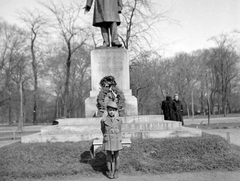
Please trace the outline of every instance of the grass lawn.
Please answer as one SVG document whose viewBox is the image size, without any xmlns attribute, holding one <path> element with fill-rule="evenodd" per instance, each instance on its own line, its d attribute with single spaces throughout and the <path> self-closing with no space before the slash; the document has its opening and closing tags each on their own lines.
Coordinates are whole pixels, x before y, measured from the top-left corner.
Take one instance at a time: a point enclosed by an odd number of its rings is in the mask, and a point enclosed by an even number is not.
<svg viewBox="0 0 240 181">
<path fill-rule="evenodd" d="M 132 140 L 132 146 L 121 151 L 120 158 L 121 161 L 120 172 L 125 174 L 148 173 L 156 174 L 167 173 L 172 173 L 220 170 L 240 170 L 240 147 L 231 145 L 221 137 L 204 134 L 202 137 L 196 138 L 179 138 Z M 12 180 L 20 178 L 44 178 L 50 176 L 80 175 L 84 176 L 91 176 L 97 174 L 103 174 L 106 170 L 106 154 L 100 148 L 97 152 L 95 158 L 91 158 L 91 151 L 90 153 L 91 144 L 90 140 L 85 142 L 69 143 L 40 143 L 24 144 L 18 143 L 5 147 L 0 148 L 0 178 L 3 180 Z"/>
</svg>

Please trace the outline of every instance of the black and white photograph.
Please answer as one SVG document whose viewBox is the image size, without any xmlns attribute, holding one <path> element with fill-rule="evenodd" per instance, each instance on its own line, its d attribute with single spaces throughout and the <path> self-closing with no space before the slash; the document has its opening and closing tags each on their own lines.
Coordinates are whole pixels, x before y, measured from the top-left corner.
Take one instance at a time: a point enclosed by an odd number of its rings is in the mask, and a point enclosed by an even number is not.
<svg viewBox="0 0 240 181">
<path fill-rule="evenodd" d="M 240 181 L 240 0 L 0 0 L 0 181 L 105 181 L 113 179 L 123 181 Z"/>
</svg>

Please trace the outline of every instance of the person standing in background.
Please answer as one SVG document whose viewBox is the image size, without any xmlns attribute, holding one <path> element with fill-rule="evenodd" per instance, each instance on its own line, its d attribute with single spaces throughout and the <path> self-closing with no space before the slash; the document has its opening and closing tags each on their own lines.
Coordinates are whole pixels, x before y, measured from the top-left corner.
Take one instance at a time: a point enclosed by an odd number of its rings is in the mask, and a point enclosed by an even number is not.
<svg viewBox="0 0 240 181">
<path fill-rule="evenodd" d="M 174 120 L 174 116 L 173 105 L 173 101 L 171 96 L 166 96 L 166 100 L 162 101 L 161 109 L 163 110 L 164 120 Z"/>
<path fill-rule="evenodd" d="M 184 124 L 182 114 L 183 110 L 183 106 L 180 100 L 179 101 L 179 97 L 177 93 L 176 95 L 175 93 L 173 103 L 173 107 L 175 119 L 175 121 L 178 121 L 182 123 L 183 126 Z"/>
</svg>

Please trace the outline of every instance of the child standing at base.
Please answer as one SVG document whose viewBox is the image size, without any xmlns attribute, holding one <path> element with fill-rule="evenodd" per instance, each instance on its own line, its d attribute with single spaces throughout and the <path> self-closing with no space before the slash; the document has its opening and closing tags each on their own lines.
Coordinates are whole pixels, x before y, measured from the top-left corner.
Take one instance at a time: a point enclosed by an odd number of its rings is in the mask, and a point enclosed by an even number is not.
<svg viewBox="0 0 240 181">
<path fill-rule="evenodd" d="M 108 170 L 106 174 L 107 174 L 109 178 L 118 178 L 119 162 L 119 152 L 122 148 L 122 140 L 121 131 L 122 121 L 120 118 L 116 118 L 115 116 L 117 109 L 117 104 L 114 102 L 109 102 L 107 105 L 107 116 L 101 119 L 101 128 L 103 135 L 103 149 L 106 150 L 107 154 L 107 168 Z"/>
</svg>

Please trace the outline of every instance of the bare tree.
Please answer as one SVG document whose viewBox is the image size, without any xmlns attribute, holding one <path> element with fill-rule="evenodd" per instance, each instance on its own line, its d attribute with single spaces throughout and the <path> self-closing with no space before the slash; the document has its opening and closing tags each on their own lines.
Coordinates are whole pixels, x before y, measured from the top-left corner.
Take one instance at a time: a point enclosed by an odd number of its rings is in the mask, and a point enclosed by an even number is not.
<svg viewBox="0 0 240 181">
<path fill-rule="evenodd" d="M 239 70 L 237 69 L 237 65 L 240 59 L 235 50 L 234 43 L 234 42 L 229 36 L 225 34 L 221 34 L 221 35 L 217 37 L 213 37 L 212 40 L 216 43 L 217 47 L 212 49 L 212 56 L 211 63 L 212 67 L 215 71 L 216 80 L 219 80 L 219 86 L 221 86 L 219 90 L 220 95 L 221 93 L 222 101 L 222 109 L 225 117 L 227 113 L 227 104 L 229 97 L 231 83 L 234 78 L 238 75 L 239 75 Z"/>
<path fill-rule="evenodd" d="M 215 41 L 218 42 L 216 47 L 203 50 L 195 51 L 191 53 L 186 53 L 182 52 L 177 54 L 173 57 L 165 59 L 161 58 L 161 56 L 152 56 L 154 52 L 148 52 L 140 54 L 136 57 L 136 61 L 133 62 L 131 66 L 131 86 L 133 93 L 140 100 L 139 109 L 140 107 L 139 113 L 146 113 L 147 106 L 144 107 L 144 105 L 150 104 L 150 107 L 161 100 L 167 95 L 170 95 L 174 93 L 178 93 L 185 104 L 189 116 L 191 112 L 193 119 L 194 117 L 194 113 L 200 105 L 203 113 L 207 109 L 210 125 L 210 113 L 214 113 L 214 108 L 219 107 L 219 114 L 223 101 L 225 101 L 225 110 L 230 112 L 239 110 L 240 105 L 237 100 L 239 100 L 239 82 L 240 78 L 239 67 L 239 55 L 236 50 L 236 44 L 227 36 L 222 37 L 216 37 Z"/>
<path fill-rule="evenodd" d="M 24 84 L 30 79 L 31 75 L 28 74 L 28 59 L 21 50 L 18 52 L 16 52 L 14 60 L 14 68 L 13 66 L 11 77 L 13 81 L 17 84 L 17 86 L 19 93 L 19 114 L 18 123 L 18 127 L 17 131 L 21 132 L 22 134 L 23 130 L 23 123 L 25 122 L 26 116 L 24 113 L 25 113 L 24 96 Z"/>
<path fill-rule="evenodd" d="M 90 89 L 90 50 L 87 46 L 83 46 L 77 49 L 72 56 L 72 68 L 70 73 L 69 88 L 70 93 L 69 98 L 70 103 L 69 106 L 69 117 L 84 117 L 84 101 L 89 93 Z M 55 110 L 55 114 L 57 118 L 61 117 L 63 110 L 60 108 L 63 103 L 62 96 L 64 93 L 64 80 L 65 76 L 64 53 L 61 47 L 57 47 L 59 45 L 51 45 L 51 47 L 57 46 L 53 48 L 53 52 L 48 54 L 48 60 L 45 65 L 45 71 L 46 75 L 51 82 L 52 87 L 53 91 L 56 95 Z"/>
<path fill-rule="evenodd" d="M 153 60 L 152 53 L 147 51 L 145 52 L 143 51 L 131 67 L 130 74 L 131 82 L 131 88 L 133 91 L 133 95 L 137 98 L 138 102 L 138 106 L 139 114 L 150 114 L 148 113 L 152 108 L 150 101 L 153 95 L 154 96 L 155 96 L 153 92 L 154 84 L 154 71 L 153 66 L 154 68 L 155 63 Z M 151 107 L 151 109 L 150 108 L 146 107 Z"/>
<path fill-rule="evenodd" d="M 84 28 L 83 22 L 80 16 L 80 13 L 82 9 L 83 5 L 78 3 L 74 1 L 68 1 L 58 1 L 58 4 L 53 1 L 49 1 L 49 3 L 41 3 L 44 7 L 48 9 L 55 17 L 57 24 L 54 26 L 58 31 L 61 37 L 65 43 L 65 50 L 67 55 L 66 60 L 66 73 L 64 95 L 63 94 L 64 104 L 63 103 L 64 110 L 64 116 L 68 118 L 69 112 L 69 85 L 71 66 L 72 56 L 75 51 L 82 46 L 83 46 L 87 38 L 86 28 Z"/>
<path fill-rule="evenodd" d="M 46 62 L 44 65 L 44 73 L 43 73 L 46 78 L 50 80 L 51 84 L 51 88 L 52 92 L 56 95 L 55 108 L 55 118 L 58 118 L 63 116 L 63 106 L 64 102 L 63 97 L 64 92 L 65 72 L 65 56 L 64 58 L 65 53 L 62 51 L 62 47 L 60 43 L 58 41 L 57 43 L 53 43 L 49 44 L 48 49 Z"/>
<path fill-rule="evenodd" d="M 23 47 L 24 47 L 23 41 L 25 41 L 24 37 L 22 36 L 26 36 L 24 32 L 14 25 L 9 25 L 8 23 L 4 22 L 3 21 L 1 28 L 2 32 L 1 37 L 1 65 L 2 65 L 0 70 L 2 75 L 1 78 L 1 84 L 3 88 L 2 92 L 3 96 L 3 100 L 0 101 L 4 103 L 8 110 L 8 120 L 9 124 L 12 124 L 12 114 L 13 110 L 12 107 L 14 91 L 14 86 L 11 80 L 12 72 L 13 68 L 14 70 L 14 65 L 16 57 L 15 55 L 17 51 L 18 51 Z"/>
<path fill-rule="evenodd" d="M 168 58 L 164 59 L 160 57 L 158 57 L 156 63 L 154 67 L 155 75 L 156 90 L 161 93 L 162 100 L 163 99 L 165 99 L 167 95 L 173 95 L 175 92 L 173 82 L 173 77 L 174 71 L 173 73 L 174 61 L 170 58 Z"/>
<path fill-rule="evenodd" d="M 123 16 L 122 29 L 121 33 L 123 34 L 120 37 L 123 43 L 125 48 L 128 49 L 134 42 L 134 44 L 138 44 L 143 42 L 142 39 L 147 40 L 144 42 L 149 42 L 149 37 L 153 37 L 150 35 L 150 31 L 154 29 L 154 25 L 155 25 L 161 21 L 166 19 L 165 15 L 166 13 L 161 10 L 155 11 L 154 8 L 153 3 L 148 0 L 126 0 L 123 6 L 123 10 L 122 14 Z"/>
<path fill-rule="evenodd" d="M 48 22 L 46 18 L 44 18 L 43 14 L 39 11 L 36 9 L 33 11 L 26 9 L 19 14 L 21 20 L 24 22 L 28 29 L 27 31 L 29 32 L 28 37 L 30 41 L 30 47 L 32 60 L 31 64 L 32 64 L 33 77 L 34 83 L 33 104 L 33 124 L 37 124 L 37 111 L 38 89 L 38 71 L 39 57 L 36 56 L 37 52 L 36 53 L 37 50 L 35 49 L 39 48 L 37 44 L 37 39 L 41 38 L 46 32 L 47 24 Z"/>
<path fill-rule="evenodd" d="M 7 61 L 3 68 L 4 68 L 5 72 L 5 84 L 6 92 L 8 93 L 9 101 L 9 121 L 11 121 L 12 111 L 11 103 L 13 98 L 14 93 L 16 93 L 14 87 L 15 89 L 14 82 L 17 86 L 17 88 L 19 95 L 19 100 L 18 127 L 18 131 L 22 132 L 23 130 L 24 115 L 23 98 L 23 85 L 25 81 L 29 79 L 28 77 L 29 77 L 27 66 L 28 63 L 26 47 L 26 32 L 20 29 L 15 26 L 13 26 L 6 24 L 5 23 L 4 30 L 6 40 L 7 52 L 7 57 L 6 61 Z M 10 88 L 13 87 L 13 89 Z"/>
</svg>

